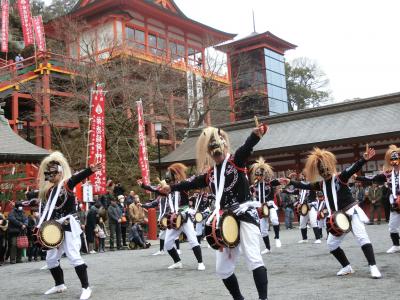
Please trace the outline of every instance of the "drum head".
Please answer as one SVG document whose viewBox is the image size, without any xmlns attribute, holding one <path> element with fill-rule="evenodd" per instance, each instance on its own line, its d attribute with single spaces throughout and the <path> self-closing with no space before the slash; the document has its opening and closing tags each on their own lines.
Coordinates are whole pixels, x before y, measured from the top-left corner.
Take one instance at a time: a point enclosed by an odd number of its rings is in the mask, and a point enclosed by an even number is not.
<svg viewBox="0 0 400 300">
<path fill-rule="evenodd" d="M 262 208 L 262 212 L 263 216 L 267 217 L 268 215 L 269 217 L 269 209 L 267 205 L 263 205 Z"/>
<path fill-rule="evenodd" d="M 61 228 L 61 225 L 53 223 L 49 223 L 47 224 L 43 224 L 40 235 L 41 235 L 41 239 L 44 244 L 49 247 L 55 247 L 59 245 L 62 242 L 63 238 L 63 232 Z"/>
<path fill-rule="evenodd" d="M 226 215 L 222 220 L 221 228 L 222 232 L 222 236 L 225 243 L 229 246 L 233 246 L 238 241 L 239 237 L 239 224 L 235 217 L 231 215 Z"/>
<path fill-rule="evenodd" d="M 337 213 L 336 215 L 335 222 L 338 228 L 339 228 L 343 231 L 346 232 L 350 230 L 350 223 L 348 217 L 343 213 Z"/>
<path fill-rule="evenodd" d="M 182 223 L 182 216 L 181 214 L 177 214 L 176 216 L 176 220 L 175 225 L 176 229 L 179 229 L 181 227 Z"/>
<path fill-rule="evenodd" d="M 195 215 L 195 220 L 197 223 L 201 223 L 203 220 L 203 215 L 199 212 L 198 211 Z"/>
<path fill-rule="evenodd" d="M 160 222 L 162 226 L 167 227 L 168 223 L 168 218 L 167 217 L 163 217 L 161 220 L 161 222 Z"/>
<path fill-rule="evenodd" d="M 309 210 L 309 209 L 308 205 L 303 203 L 300 208 L 300 211 L 303 216 L 307 215 L 307 214 Z"/>
</svg>

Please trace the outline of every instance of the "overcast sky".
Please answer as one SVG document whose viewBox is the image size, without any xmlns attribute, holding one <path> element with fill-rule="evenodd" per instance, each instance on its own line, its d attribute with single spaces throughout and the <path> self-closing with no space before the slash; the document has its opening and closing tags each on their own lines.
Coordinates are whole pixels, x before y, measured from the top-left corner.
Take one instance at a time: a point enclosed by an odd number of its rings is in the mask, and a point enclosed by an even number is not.
<svg viewBox="0 0 400 300">
<path fill-rule="evenodd" d="M 347 99 L 371 97 L 400 91 L 400 0 L 267 0 L 204 0 L 200 1 L 188 0 L 174 0 L 180 9 L 190 18 L 226 32 L 239 34 L 240 38 L 253 32 L 252 15 L 252 8 L 255 12 L 256 29 L 259 33 L 269 31 L 281 38 L 298 46 L 298 48 L 287 52 L 285 57 L 289 61 L 298 57 L 307 57 L 315 60 L 330 80 L 330 89 L 336 102 L 340 102 Z"/>
</svg>

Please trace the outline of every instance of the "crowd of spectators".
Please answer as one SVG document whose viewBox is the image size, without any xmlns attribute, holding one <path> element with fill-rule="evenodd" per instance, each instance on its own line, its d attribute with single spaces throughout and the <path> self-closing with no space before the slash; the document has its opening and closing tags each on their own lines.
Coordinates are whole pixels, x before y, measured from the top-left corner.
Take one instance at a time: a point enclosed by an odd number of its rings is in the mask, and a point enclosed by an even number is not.
<svg viewBox="0 0 400 300">
<path fill-rule="evenodd" d="M 76 216 L 79 220 L 83 232 L 81 236 L 81 249 L 82 253 L 94 254 L 100 252 L 128 249 L 141 249 L 150 247 L 144 236 L 144 229 L 148 221 L 146 215 L 147 210 L 142 207 L 139 196 L 132 190 L 126 195 L 123 187 L 119 183 L 115 184 L 109 181 L 106 195 L 94 197 L 94 202 L 89 204 L 88 210 L 85 208 L 83 203 L 78 203 Z M 30 262 L 33 261 L 45 260 L 46 253 L 36 241 L 34 230 L 39 221 L 39 215 L 38 208 L 31 206 L 33 194 L 27 191 L 25 200 L 15 202 L 14 206 L 7 216 L 3 212 L 1 205 L 0 208 L 0 266 L 7 262 L 11 264 L 20 263 L 26 260 Z M 17 240 L 19 236 L 26 236 L 29 242 L 28 248 L 23 248 L 19 247 Z M 106 243 L 109 237 L 109 244 Z"/>
</svg>

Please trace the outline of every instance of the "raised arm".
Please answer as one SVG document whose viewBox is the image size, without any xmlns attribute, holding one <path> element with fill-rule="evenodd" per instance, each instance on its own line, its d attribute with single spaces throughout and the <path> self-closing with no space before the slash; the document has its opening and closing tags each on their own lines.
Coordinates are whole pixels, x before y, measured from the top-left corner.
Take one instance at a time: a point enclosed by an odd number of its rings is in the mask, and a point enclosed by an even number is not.
<svg viewBox="0 0 400 300">
<path fill-rule="evenodd" d="M 66 184 L 68 188 L 68 189 L 72 191 L 75 186 L 80 182 L 92 175 L 94 173 L 101 170 L 102 166 L 102 164 L 100 163 L 96 163 L 98 164 L 92 165 L 90 167 L 83 170 L 71 176 L 71 178 L 69 178 Z"/>
<path fill-rule="evenodd" d="M 245 167 L 247 159 L 249 158 L 252 152 L 255 145 L 260 141 L 260 137 L 256 135 L 256 134 L 252 132 L 250 136 L 246 139 L 245 143 L 237 149 L 234 155 L 234 162 L 237 166 L 241 167 Z"/>
<path fill-rule="evenodd" d="M 375 151 L 373 148 L 369 148 L 368 144 L 367 143 L 365 154 L 364 152 L 363 157 L 348 168 L 346 170 L 342 171 L 339 177 L 342 182 L 346 182 L 356 173 L 361 170 L 362 166 L 369 160 L 373 157 L 375 156 Z"/>
<path fill-rule="evenodd" d="M 244 144 L 237 149 L 234 155 L 234 162 L 237 166 L 241 167 L 245 167 L 247 159 L 249 158 L 252 152 L 254 147 L 267 132 L 269 127 L 265 124 L 258 124 L 258 121 L 256 125 L 257 127 L 253 129 L 253 130 L 249 137 L 246 140 Z"/>
<path fill-rule="evenodd" d="M 346 182 L 356 173 L 362 169 L 362 167 L 366 162 L 367 161 L 363 158 L 361 158 L 361 159 L 352 164 L 351 166 L 347 168 L 339 174 L 339 177 L 342 182 Z"/>
<path fill-rule="evenodd" d="M 77 184 L 87 178 L 93 174 L 91 168 L 87 168 L 71 176 L 72 177 L 68 179 L 67 184 L 68 188 L 72 191 Z"/>
</svg>

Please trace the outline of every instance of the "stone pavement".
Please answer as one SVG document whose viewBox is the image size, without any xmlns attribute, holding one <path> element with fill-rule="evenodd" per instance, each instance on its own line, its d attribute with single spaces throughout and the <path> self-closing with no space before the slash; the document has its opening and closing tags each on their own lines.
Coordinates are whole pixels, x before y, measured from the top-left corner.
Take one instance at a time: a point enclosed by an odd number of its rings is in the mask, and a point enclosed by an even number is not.
<svg viewBox="0 0 400 300">
<path fill-rule="evenodd" d="M 347 236 L 342 245 L 356 273 L 345 277 L 338 277 L 334 274 L 341 268 L 337 262 L 328 252 L 324 241 L 319 245 L 313 244 L 311 239 L 308 244 L 296 244 L 301 235 L 299 229 L 281 231 L 282 248 L 276 249 L 271 238 L 272 253 L 263 256 L 268 270 L 269 284 L 269 299 L 308 299 L 399 299 L 400 291 L 400 253 L 388 255 L 384 252 L 391 246 L 387 223 L 380 225 L 368 226 L 367 229 L 374 246 L 377 263 L 383 275 L 382 279 L 376 280 L 369 278 L 369 269 L 363 254 L 351 235 Z M 221 281 L 215 277 L 215 251 L 207 247 L 204 241 L 202 247 L 206 271 L 196 271 L 197 263 L 187 243 L 182 244 L 182 260 L 185 268 L 178 270 L 167 270 L 167 266 L 172 263 L 168 255 L 154 257 L 150 255 L 157 251 L 158 245 L 146 250 L 108 252 L 83 256 L 89 267 L 89 280 L 93 289 L 93 299 L 188 299 L 192 300 L 203 299 L 231 299 Z M 53 282 L 49 272 L 38 270 L 43 266 L 43 262 L 0 266 L 0 299 L 22 299 L 26 300 L 43 299 L 79 299 L 80 285 L 74 270 L 65 258 L 61 261 L 68 290 L 64 293 L 45 297 L 42 293 L 52 286 Z M 244 296 L 248 299 L 258 299 L 251 273 L 247 269 L 243 258 L 237 265 L 236 273 Z M 309 238 L 313 236 L 312 230 L 308 229 Z"/>
</svg>

